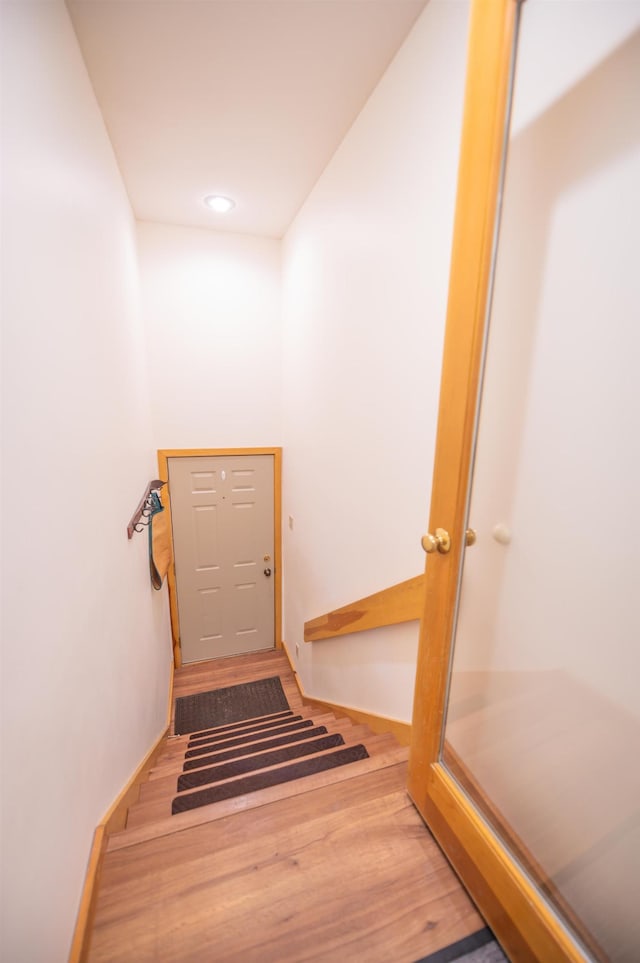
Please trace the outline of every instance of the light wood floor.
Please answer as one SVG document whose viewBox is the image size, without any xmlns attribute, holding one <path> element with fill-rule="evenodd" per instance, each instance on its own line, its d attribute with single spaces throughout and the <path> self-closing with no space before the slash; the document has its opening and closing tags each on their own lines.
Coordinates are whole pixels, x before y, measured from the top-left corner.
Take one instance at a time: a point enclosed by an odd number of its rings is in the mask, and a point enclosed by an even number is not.
<svg viewBox="0 0 640 963">
<path fill-rule="evenodd" d="M 406 749 L 387 741 L 377 748 L 357 731 L 372 757 L 335 770 L 177 815 L 146 818 L 143 801 L 130 828 L 111 837 L 105 858 L 89 955 L 90 961 L 177 961 L 239 961 L 260 963 L 310 961 L 410 963 L 485 926 L 406 795 Z M 184 668 L 176 674 L 176 696 L 279 674 L 291 707 L 306 713 L 286 658 L 278 652 L 223 660 Z M 165 758 L 154 778 L 165 781 L 167 761 L 175 752 L 175 740 L 169 739 Z"/>
</svg>

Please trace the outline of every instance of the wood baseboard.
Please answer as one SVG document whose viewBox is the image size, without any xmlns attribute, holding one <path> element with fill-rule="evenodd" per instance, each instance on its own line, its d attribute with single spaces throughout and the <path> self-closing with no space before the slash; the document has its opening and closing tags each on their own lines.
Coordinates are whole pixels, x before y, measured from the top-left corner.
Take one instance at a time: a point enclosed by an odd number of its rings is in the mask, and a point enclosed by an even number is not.
<svg viewBox="0 0 640 963">
<path fill-rule="evenodd" d="M 316 697 L 305 692 L 285 641 L 282 647 L 284 652 L 287 657 L 302 699 L 311 706 L 327 710 L 339 715 L 345 715 L 357 724 L 366 724 L 373 732 L 382 734 L 391 733 L 401 745 L 406 746 L 410 745 L 411 737 L 411 724 L 403 721 L 387 717 L 354 707 L 342 704 L 330 702 Z"/>
<path fill-rule="evenodd" d="M 125 829 L 128 810 L 131 805 L 137 801 L 141 784 L 146 781 L 149 772 L 153 766 L 158 755 L 163 746 L 165 737 L 169 731 L 169 726 L 166 726 L 105 815 L 100 824 L 104 826 L 107 835 L 121 831 Z"/>
<path fill-rule="evenodd" d="M 137 798 L 141 784 L 145 781 L 163 745 L 170 728 L 173 706 L 174 669 L 171 665 L 170 675 L 167 719 L 165 728 L 98 824 L 94 834 L 69 957 L 69 963 L 83 963 L 87 958 L 102 864 L 108 841 L 110 835 L 125 828 L 128 809 Z"/>
<path fill-rule="evenodd" d="M 69 959 L 69 963 L 81 963 L 87 958 L 91 928 L 94 916 L 98 881 L 107 842 L 107 835 L 104 824 L 100 823 L 95 830 L 86 873 Z"/>
<path fill-rule="evenodd" d="M 96 900 L 103 859 L 110 834 L 125 829 L 128 807 L 136 801 L 141 783 L 144 781 L 163 745 L 165 737 L 169 730 L 168 726 L 161 734 L 96 828 L 94 835 L 69 959 L 69 963 L 83 963 L 87 958 L 92 925 L 95 913 Z"/>
</svg>

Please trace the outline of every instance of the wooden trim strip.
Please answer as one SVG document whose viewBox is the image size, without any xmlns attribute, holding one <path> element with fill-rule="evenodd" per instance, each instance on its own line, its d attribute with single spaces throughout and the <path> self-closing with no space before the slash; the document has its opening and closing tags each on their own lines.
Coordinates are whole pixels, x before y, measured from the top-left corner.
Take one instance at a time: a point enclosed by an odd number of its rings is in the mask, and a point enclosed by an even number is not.
<svg viewBox="0 0 640 963">
<path fill-rule="evenodd" d="M 288 650 L 285 642 L 282 646 L 287 657 L 301 697 L 309 706 L 337 714 L 346 716 L 357 724 L 365 724 L 374 732 L 380 734 L 392 734 L 401 745 L 409 746 L 411 739 L 411 724 L 400 720 L 384 716 L 350 706 L 319 699 L 305 692 Z"/>
<path fill-rule="evenodd" d="M 282 449 L 276 447 L 273 451 L 274 461 L 274 575 L 275 583 L 274 588 L 275 614 L 275 649 L 282 649 Z"/>
<path fill-rule="evenodd" d="M 166 458 L 175 457 L 209 457 L 222 456 L 274 454 L 283 450 L 279 447 L 261 447 L 239 448 L 231 447 L 233 448 L 205 448 L 183 449 L 163 449 L 159 450 Z"/>
<path fill-rule="evenodd" d="M 421 629 L 414 706 L 414 742 L 410 767 L 410 790 L 418 806 L 426 788 L 424 775 L 431 763 L 438 760 L 445 709 L 461 554 L 463 550 L 467 500 L 483 346 L 504 135 L 517 7 L 515 0 L 474 0 L 472 6 L 464 113 L 451 264 L 429 529 L 444 528 L 451 534 L 452 546 L 449 555 L 428 555 L 426 563 L 425 606 Z"/>
<path fill-rule="evenodd" d="M 175 677 L 175 667 L 172 665 L 170 672 L 167 712 L 167 734 L 170 735 L 172 731 L 172 727 L 174 716 L 174 699 Z"/>
<path fill-rule="evenodd" d="M 311 642 L 338 637 L 366 630 L 421 619 L 424 597 L 424 574 L 421 574 L 311 620 L 304 624 L 304 642 Z"/>
<path fill-rule="evenodd" d="M 86 873 L 76 924 L 69 957 L 69 963 L 83 963 L 87 958 L 91 933 L 95 912 L 98 883 L 107 843 L 107 834 L 104 824 L 100 823 L 95 830 Z"/>
<path fill-rule="evenodd" d="M 546 963 L 585 963 L 585 957 L 561 922 L 515 860 L 497 839 L 493 831 L 484 821 L 473 804 L 442 765 L 431 765 L 428 776 L 429 790 L 425 808 L 429 827 L 451 864 L 465 884 L 485 919 L 496 934 L 509 957 L 529 963 L 537 963 L 543 959 Z"/>
<path fill-rule="evenodd" d="M 392 734 L 401 745 L 409 746 L 411 739 L 411 724 L 400 720 L 376 714 L 347 705 L 318 699 L 305 693 L 299 683 L 301 696 L 310 706 L 328 710 L 335 714 L 347 716 L 353 722 L 366 725 L 374 732 L 378 734 Z"/>
<path fill-rule="evenodd" d="M 159 474 L 162 479 L 168 482 L 168 458 L 270 455 L 274 458 L 274 634 L 275 649 L 282 648 L 282 533 L 281 529 L 282 509 L 282 447 L 258 447 L 251 448 L 160 449 L 157 453 Z M 172 537 L 172 560 L 167 575 L 169 597 L 174 665 L 176 669 L 182 667 L 182 659 L 177 598 L 177 588 Z M 171 533 L 173 532 L 171 514 L 171 495 L 168 483 L 162 490 L 162 502 L 165 508 Z"/>
<path fill-rule="evenodd" d="M 177 588 L 176 584 L 171 507 L 171 502 L 167 483 L 163 488 L 161 494 L 161 500 L 167 515 L 168 528 L 171 535 L 171 561 L 167 574 L 167 580 L 169 600 L 174 668 L 181 668 L 182 662 L 179 629 L 179 623 L 177 603 Z M 168 483 L 168 458 L 171 452 L 163 451 L 158 451 L 158 465 L 160 478 Z"/>
<path fill-rule="evenodd" d="M 476 805 L 491 829 L 496 832 L 507 844 L 509 851 L 540 890 L 560 911 L 592 955 L 597 960 L 606 960 L 606 955 L 584 923 L 576 914 L 552 879 L 544 870 L 498 808 L 483 790 L 471 771 L 465 764 L 460 756 L 445 739 L 442 755 L 443 763 L 468 796 L 471 802 Z"/>
<path fill-rule="evenodd" d="M 140 785 L 144 782 L 157 757 L 164 746 L 164 740 L 170 731 L 167 725 L 128 781 L 101 821 L 108 835 L 123 830 L 125 826 L 128 809 L 137 799 L 139 793 Z"/>
<path fill-rule="evenodd" d="M 103 859 L 109 835 L 124 830 L 128 808 L 136 800 L 140 785 L 152 767 L 156 757 L 163 747 L 168 728 L 166 727 L 131 777 L 96 828 L 89 860 L 69 959 L 69 963 L 83 963 L 87 958 L 92 927 L 95 914 L 95 906 Z"/>
<path fill-rule="evenodd" d="M 140 785 L 148 775 L 164 745 L 165 738 L 170 729 L 173 706 L 174 670 L 172 666 L 170 673 L 168 706 L 165 728 L 98 824 L 95 830 L 76 922 L 68 963 L 83 963 L 87 960 L 96 906 L 96 901 L 103 860 L 107 847 L 109 836 L 124 829 L 128 808 L 136 799 Z"/>
</svg>

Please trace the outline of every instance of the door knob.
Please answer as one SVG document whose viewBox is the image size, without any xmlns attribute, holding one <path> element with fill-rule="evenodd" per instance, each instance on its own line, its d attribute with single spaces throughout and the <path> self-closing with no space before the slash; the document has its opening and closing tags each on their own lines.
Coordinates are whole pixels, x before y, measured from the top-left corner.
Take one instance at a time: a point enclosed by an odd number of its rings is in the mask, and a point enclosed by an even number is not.
<svg viewBox="0 0 640 963">
<path fill-rule="evenodd" d="M 448 532 L 441 528 L 437 528 L 434 535 L 429 533 L 423 536 L 421 542 L 424 551 L 429 554 L 437 551 L 439 554 L 446 554 L 450 551 L 451 545 L 451 540 Z"/>
<path fill-rule="evenodd" d="M 264 575 L 268 577 L 271 576 L 271 569 L 269 568 L 265 568 L 264 571 Z"/>
</svg>

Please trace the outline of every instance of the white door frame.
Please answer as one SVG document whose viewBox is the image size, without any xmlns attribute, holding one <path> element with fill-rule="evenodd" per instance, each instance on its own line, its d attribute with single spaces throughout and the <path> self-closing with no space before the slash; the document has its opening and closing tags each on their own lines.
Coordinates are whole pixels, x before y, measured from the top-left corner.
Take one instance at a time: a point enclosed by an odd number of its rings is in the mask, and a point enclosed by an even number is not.
<svg viewBox="0 0 640 963">
<path fill-rule="evenodd" d="M 282 448 L 217 448 L 195 449 L 163 449 L 158 451 L 159 478 L 168 482 L 168 458 L 272 455 L 274 460 L 274 599 L 275 648 L 282 648 L 282 639 L 281 635 L 282 615 L 281 593 L 282 579 L 281 511 Z M 174 666 L 179 669 L 182 664 L 182 654 L 177 599 L 177 591 L 174 562 L 173 558 L 167 576 L 169 596 Z M 167 483 L 162 490 L 162 501 L 168 514 L 169 527 L 172 534 L 171 515 L 171 494 Z"/>
</svg>

